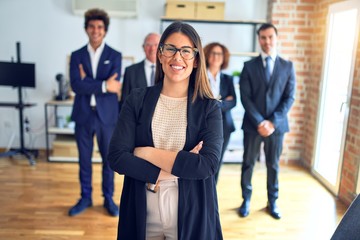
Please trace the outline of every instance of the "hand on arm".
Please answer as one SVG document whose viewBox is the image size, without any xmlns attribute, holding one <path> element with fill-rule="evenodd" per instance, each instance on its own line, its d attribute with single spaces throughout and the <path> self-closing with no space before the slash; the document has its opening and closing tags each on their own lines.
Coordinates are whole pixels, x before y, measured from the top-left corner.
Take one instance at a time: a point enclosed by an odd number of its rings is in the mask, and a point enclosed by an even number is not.
<svg viewBox="0 0 360 240">
<path fill-rule="evenodd" d="M 234 97 L 230 95 L 228 96 L 223 100 L 229 101 L 231 101 L 235 98 Z"/>
<path fill-rule="evenodd" d="M 267 137 L 271 135 L 275 130 L 275 128 L 272 122 L 268 120 L 266 120 L 262 121 L 258 126 L 258 130 L 257 128 L 259 134 L 264 137 Z"/>
<path fill-rule="evenodd" d="M 116 77 L 119 75 L 116 73 L 114 73 L 110 78 L 106 80 L 106 88 L 107 92 L 109 92 L 119 94 L 120 92 L 121 83 L 117 80 L 116 81 Z"/>
<path fill-rule="evenodd" d="M 81 80 L 83 80 L 86 76 L 86 74 L 83 68 L 82 64 L 79 64 L 79 69 Z"/>
</svg>

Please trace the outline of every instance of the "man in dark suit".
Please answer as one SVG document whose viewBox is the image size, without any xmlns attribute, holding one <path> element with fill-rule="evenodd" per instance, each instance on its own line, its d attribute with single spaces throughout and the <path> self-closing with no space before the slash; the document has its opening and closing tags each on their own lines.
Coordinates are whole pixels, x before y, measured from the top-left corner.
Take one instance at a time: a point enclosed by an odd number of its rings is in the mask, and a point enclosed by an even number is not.
<svg viewBox="0 0 360 240">
<path fill-rule="evenodd" d="M 85 29 L 90 41 L 87 45 L 72 53 L 70 64 L 70 78 L 72 90 L 76 93 L 71 118 L 76 123 L 75 130 L 75 134 L 79 155 L 79 163 L 80 169 L 79 174 L 81 189 L 81 199 L 69 211 L 70 216 L 77 215 L 92 205 L 92 166 L 93 138 L 95 133 L 97 139 L 98 145 L 102 159 L 102 190 L 104 198 L 104 206 L 110 215 L 115 216 L 119 214 L 118 208 L 113 201 L 114 183 L 114 173 L 109 166 L 107 159 L 108 148 L 111 136 L 117 120 L 118 112 L 118 94 L 120 91 L 120 84 L 119 79 L 121 68 L 121 54 L 108 46 L 103 40 L 108 30 L 109 20 L 107 13 L 99 9 L 90 9 L 85 14 Z"/>
<path fill-rule="evenodd" d="M 276 203 L 278 196 L 279 188 L 278 184 L 279 164 L 279 160 L 282 150 L 284 133 L 289 131 L 289 127 L 287 115 L 294 101 L 296 84 L 294 67 L 292 62 L 285 60 L 277 55 L 276 49 L 277 35 L 277 30 L 273 24 L 263 24 L 258 30 L 258 40 L 262 51 L 259 56 L 245 63 L 240 78 L 240 85 L 241 101 L 245 110 L 242 128 L 244 132 L 244 151 L 241 176 L 241 183 L 243 202 L 237 213 L 242 217 L 246 217 L 250 211 L 250 200 L 252 192 L 252 188 L 251 181 L 254 165 L 259 156 L 260 145 L 264 141 L 264 149 L 266 161 L 267 173 L 267 191 L 268 203 L 267 208 L 271 216 L 276 219 L 280 219 L 281 215 Z"/>
<path fill-rule="evenodd" d="M 133 88 L 143 88 L 154 85 L 154 81 L 155 75 L 157 52 L 158 44 L 160 39 L 160 35 L 156 33 L 149 33 L 145 38 L 142 46 L 145 53 L 146 58 L 142 61 L 138 63 L 134 64 L 130 66 L 125 69 L 124 77 L 122 87 L 120 104 L 119 108 L 120 110 L 122 104 Z"/>
</svg>

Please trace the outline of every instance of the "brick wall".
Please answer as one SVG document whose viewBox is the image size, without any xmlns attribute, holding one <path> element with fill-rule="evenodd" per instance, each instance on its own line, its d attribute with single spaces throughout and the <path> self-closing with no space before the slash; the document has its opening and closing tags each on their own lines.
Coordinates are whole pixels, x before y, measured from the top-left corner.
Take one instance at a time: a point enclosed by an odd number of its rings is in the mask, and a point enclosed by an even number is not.
<svg viewBox="0 0 360 240">
<path fill-rule="evenodd" d="M 291 132 L 286 135 L 282 160 L 298 160 L 306 167 L 310 169 L 315 149 L 314 148 L 317 116 L 319 104 L 319 98 L 322 66 L 325 43 L 325 37 L 328 6 L 333 3 L 340 2 L 343 0 L 269 0 L 268 20 L 277 26 L 279 33 L 279 51 L 282 56 L 294 62 L 296 70 L 297 86 L 296 100 L 292 109 L 289 114 L 291 128 Z M 360 36 L 359 38 L 351 102 L 348 128 L 347 132 L 340 187 L 339 198 L 348 204 L 354 199 L 356 190 L 356 182 L 359 170 L 360 154 L 360 43 Z"/>
</svg>

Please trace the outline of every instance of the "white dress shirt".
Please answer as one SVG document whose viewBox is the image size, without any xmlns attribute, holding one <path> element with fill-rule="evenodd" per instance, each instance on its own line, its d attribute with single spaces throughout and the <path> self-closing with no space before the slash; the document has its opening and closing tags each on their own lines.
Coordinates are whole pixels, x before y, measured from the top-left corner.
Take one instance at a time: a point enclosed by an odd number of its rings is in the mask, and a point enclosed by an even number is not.
<svg viewBox="0 0 360 240">
<path fill-rule="evenodd" d="M 102 53 L 104 49 L 105 44 L 103 41 L 102 43 L 95 51 L 90 44 L 91 43 L 88 43 L 87 48 L 88 51 L 90 56 L 91 65 L 92 69 L 93 79 L 96 79 L 97 70 L 100 58 Z M 96 106 L 96 102 L 95 95 L 93 94 L 91 95 L 90 106 Z M 102 85 L 102 91 L 105 92 L 106 92 L 106 87 L 105 80 Z"/>
<path fill-rule="evenodd" d="M 208 77 L 209 79 L 212 92 L 215 98 L 217 98 L 221 97 L 220 94 L 220 71 L 216 74 L 215 78 L 209 70 L 207 70 Z"/>
</svg>

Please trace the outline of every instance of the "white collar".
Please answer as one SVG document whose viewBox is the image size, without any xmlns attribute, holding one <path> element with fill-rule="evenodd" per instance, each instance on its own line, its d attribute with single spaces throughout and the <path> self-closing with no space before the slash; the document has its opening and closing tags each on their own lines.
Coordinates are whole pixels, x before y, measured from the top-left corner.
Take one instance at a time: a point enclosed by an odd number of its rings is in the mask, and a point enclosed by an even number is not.
<svg viewBox="0 0 360 240">
<path fill-rule="evenodd" d="M 153 63 L 151 62 L 147 59 L 143 60 L 145 61 L 145 67 L 149 67 L 149 69 L 152 65 L 156 66 L 156 63 Z"/>
<path fill-rule="evenodd" d="M 260 52 L 263 61 L 265 61 L 265 58 L 269 56 L 271 57 L 272 61 L 275 61 L 277 55 L 277 51 L 274 49 L 272 53 L 269 55 L 265 53 L 262 51 L 261 50 L 261 54 Z"/>
<path fill-rule="evenodd" d="M 95 51 L 89 42 L 87 45 L 87 49 L 88 51 L 93 53 L 98 52 L 102 52 L 104 48 L 105 44 L 105 42 L 103 41 L 100 46 L 95 50 L 97 51 Z"/>
</svg>

